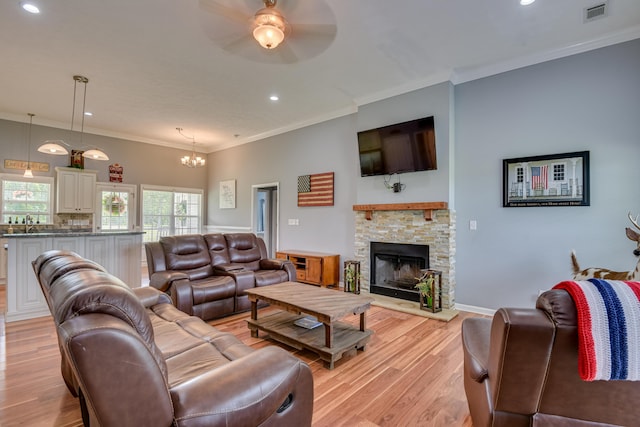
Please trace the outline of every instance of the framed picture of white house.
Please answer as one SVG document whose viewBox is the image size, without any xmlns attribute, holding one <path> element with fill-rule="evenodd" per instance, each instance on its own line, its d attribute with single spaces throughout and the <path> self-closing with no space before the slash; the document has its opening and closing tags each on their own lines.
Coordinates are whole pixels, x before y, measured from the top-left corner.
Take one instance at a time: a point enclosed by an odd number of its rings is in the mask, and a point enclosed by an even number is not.
<svg viewBox="0 0 640 427">
<path fill-rule="evenodd" d="M 503 160 L 503 207 L 537 207 L 560 206 L 590 206 L 589 189 L 589 151 L 515 158 Z"/>
</svg>

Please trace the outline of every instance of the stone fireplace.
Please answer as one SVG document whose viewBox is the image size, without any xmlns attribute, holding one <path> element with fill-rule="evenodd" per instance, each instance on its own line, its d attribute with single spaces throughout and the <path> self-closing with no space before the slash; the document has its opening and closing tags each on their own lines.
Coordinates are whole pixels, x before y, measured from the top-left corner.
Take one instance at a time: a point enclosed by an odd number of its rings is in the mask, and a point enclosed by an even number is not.
<svg viewBox="0 0 640 427">
<path fill-rule="evenodd" d="M 455 212 L 449 210 L 444 202 L 389 204 L 367 205 L 355 205 L 356 216 L 355 235 L 355 259 L 361 263 L 361 289 L 374 293 L 381 293 L 388 296 L 403 297 L 399 295 L 390 295 L 389 292 L 403 293 L 401 290 L 392 290 L 386 293 L 374 288 L 380 285 L 372 273 L 377 274 L 379 269 L 401 269 L 397 273 L 398 277 L 412 275 L 418 270 L 426 268 L 442 271 L 442 306 L 446 309 L 453 308 L 455 301 Z M 372 243 L 393 243 L 400 244 L 400 254 L 384 256 L 372 257 Z M 408 249 L 415 249 L 416 246 L 427 246 L 423 267 L 417 255 L 404 252 Z M 412 290 L 408 290 L 413 295 L 418 295 Z M 409 286 L 403 284 L 396 289 Z M 416 301 L 418 299 L 402 298 Z M 377 245 L 373 245 L 374 249 L 378 249 Z M 384 246 L 382 252 L 387 252 Z M 399 283 L 408 278 L 404 277 Z M 372 261 L 375 265 L 372 269 Z"/>
</svg>

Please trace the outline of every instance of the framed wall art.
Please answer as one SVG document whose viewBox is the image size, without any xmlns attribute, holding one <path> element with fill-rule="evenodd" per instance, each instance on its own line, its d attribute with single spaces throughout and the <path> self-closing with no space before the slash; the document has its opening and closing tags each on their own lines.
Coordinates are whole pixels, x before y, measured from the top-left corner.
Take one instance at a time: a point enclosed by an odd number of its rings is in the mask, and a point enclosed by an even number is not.
<svg viewBox="0 0 640 427">
<path fill-rule="evenodd" d="M 220 209 L 232 209 L 236 207 L 236 180 L 227 180 L 220 182 L 220 187 L 219 204 Z"/>
<path fill-rule="evenodd" d="M 503 207 L 537 207 L 560 206 L 590 206 L 589 189 L 589 151 L 515 158 L 503 160 Z"/>
</svg>

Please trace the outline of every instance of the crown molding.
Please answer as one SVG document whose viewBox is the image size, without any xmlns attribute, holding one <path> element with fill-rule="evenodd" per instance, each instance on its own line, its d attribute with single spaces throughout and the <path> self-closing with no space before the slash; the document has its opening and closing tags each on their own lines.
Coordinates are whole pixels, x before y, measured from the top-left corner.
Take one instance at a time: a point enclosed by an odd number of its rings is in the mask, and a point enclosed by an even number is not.
<svg viewBox="0 0 640 427">
<path fill-rule="evenodd" d="M 639 25 L 586 42 L 571 45 L 509 60 L 498 63 L 485 66 L 473 67 L 453 70 L 451 77 L 451 82 L 455 85 L 475 80 L 513 70 L 565 57 L 640 38 L 640 25 Z"/>
</svg>

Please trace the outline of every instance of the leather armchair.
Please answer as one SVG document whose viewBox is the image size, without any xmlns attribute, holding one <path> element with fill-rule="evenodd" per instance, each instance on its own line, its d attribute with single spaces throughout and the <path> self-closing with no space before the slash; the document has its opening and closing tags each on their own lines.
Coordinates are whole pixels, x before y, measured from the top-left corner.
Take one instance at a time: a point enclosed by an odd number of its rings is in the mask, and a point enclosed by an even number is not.
<svg viewBox="0 0 640 427">
<path fill-rule="evenodd" d="M 278 426 L 283 425 L 310 426 L 313 412 L 313 380 L 309 366 L 279 347 L 271 346 L 255 350 L 228 333 L 221 332 L 198 318 L 186 314 L 176 309 L 167 295 L 151 287 L 132 289 L 94 263 L 69 252 L 49 251 L 39 256 L 33 263 L 34 271 L 49 305 L 56 326 L 63 363 L 62 374 L 71 393 L 79 398 L 85 426 L 133 426 Z"/>
<path fill-rule="evenodd" d="M 536 309 L 514 308 L 500 308 L 492 318 L 467 318 L 462 323 L 462 335 L 464 358 L 464 386 L 474 427 L 600 426 L 636 426 L 640 417 L 640 382 L 626 381 L 583 381 L 578 374 L 578 341 L 576 308 L 569 294 L 563 290 L 551 290 L 538 297 Z"/>
</svg>

